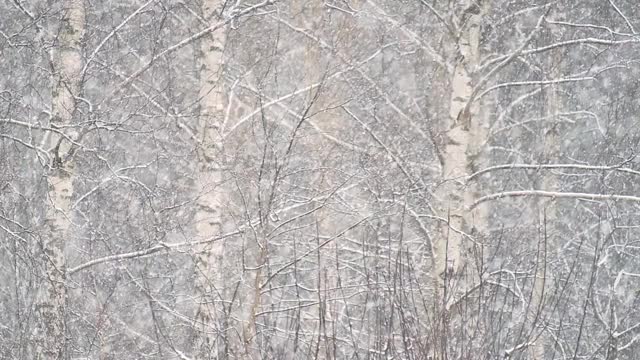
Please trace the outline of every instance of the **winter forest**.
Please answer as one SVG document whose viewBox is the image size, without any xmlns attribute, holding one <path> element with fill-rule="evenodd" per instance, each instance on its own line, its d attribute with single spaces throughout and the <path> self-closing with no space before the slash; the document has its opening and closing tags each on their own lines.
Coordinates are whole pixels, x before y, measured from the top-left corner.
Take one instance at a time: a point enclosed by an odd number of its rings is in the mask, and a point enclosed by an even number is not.
<svg viewBox="0 0 640 360">
<path fill-rule="evenodd" d="M 635 360 L 640 352 L 640 6 L 634 0 L 4 0 L 0 2 L 0 359 L 296 359 L 535 360 L 554 359 Z"/>
</svg>

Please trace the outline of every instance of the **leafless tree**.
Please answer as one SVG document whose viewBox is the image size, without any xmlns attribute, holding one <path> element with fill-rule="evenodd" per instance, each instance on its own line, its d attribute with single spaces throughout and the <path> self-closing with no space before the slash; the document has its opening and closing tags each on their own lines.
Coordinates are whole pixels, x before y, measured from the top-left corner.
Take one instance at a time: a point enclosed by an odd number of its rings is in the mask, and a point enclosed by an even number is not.
<svg viewBox="0 0 640 360">
<path fill-rule="evenodd" d="M 637 102 L 640 11 L 634 2 L 619 0 L 526 1 L 522 0 L 283 0 L 193 1 L 153 0 L 114 2 L 15 0 L 0 5 L 0 225 L 0 357 L 22 359 L 138 359 L 338 359 L 634 359 L 640 334 L 637 290 L 640 277 L 637 240 L 639 211 Z"/>
</svg>

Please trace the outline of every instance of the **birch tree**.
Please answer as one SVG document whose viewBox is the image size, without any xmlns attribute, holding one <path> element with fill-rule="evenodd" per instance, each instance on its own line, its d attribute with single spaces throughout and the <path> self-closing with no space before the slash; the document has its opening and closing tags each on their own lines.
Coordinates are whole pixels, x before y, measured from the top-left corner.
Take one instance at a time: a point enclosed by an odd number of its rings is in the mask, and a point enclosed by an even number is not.
<svg viewBox="0 0 640 360">
<path fill-rule="evenodd" d="M 638 8 L 622 0 L 532 1 L 519 0 L 449 1 L 179 1 L 142 0 L 123 3 L 16 1 L 0 4 L 0 88 L 0 305 L 0 358 L 137 358 L 166 359 L 241 358 L 571 359 L 634 359 L 638 345 L 638 195 L 637 127 Z"/>
<path fill-rule="evenodd" d="M 199 339 L 197 345 L 199 358 L 208 358 L 215 354 L 224 356 L 227 339 L 226 333 L 221 337 L 215 332 L 227 327 L 227 308 L 223 305 L 226 299 L 223 269 L 224 244 L 213 240 L 222 234 L 224 227 L 223 213 L 226 205 L 222 173 L 225 165 L 224 154 L 224 139 L 222 135 L 225 127 L 225 102 L 223 68 L 223 54 L 226 34 L 222 29 L 205 36 L 201 42 L 200 58 L 201 64 L 201 80 L 199 98 L 201 104 L 197 136 L 198 146 L 198 157 L 196 186 L 198 197 L 195 216 L 196 240 L 204 244 L 198 245 L 195 263 L 197 280 L 196 288 L 199 295 L 199 302 L 196 319 Z M 224 3 L 217 1 L 203 2 L 202 13 L 205 24 L 221 21 Z"/>
<path fill-rule="evenodd" d="M 64 129 L 58 133 L 51 133 L 49 143 L 51 159 L 47 176 L 49 203 L 46 212 L 45 229 L 45 237 L 43 241 L 43 259 L 46 269 L 46 280 L 39 306 L 39 323 L 42 328 L 38 334 L 38 347 L 34 356 L 38 358 L 52 358 L 61 359 L 65 357 L 66 349 L 66 329 L 65 325 L 67 288 L 65 252 L 73 217 L 71 210 L 71 202 L 75 172 L 74 160 L 75 142 L 79 133 L 72 124 L 76 106 L 76 99 L 81 93 L 82 45 L 85 23 L 85 9 L 82 1 L 68 1 L 63 3 L 59 28 L 52 31 L 57 31 L 57 45 L 51 55 L 53 78 L 51 112 L 51 128 Z"/>
<path fill-rule="evenodd" d="M 487 2 L 479 2 L 470 1 L 459 4 L 461 11 L 447 24 L 452 37 L 458 41 L 453 46 L 454 55 L 453 72 L 451 79 L 449 115 L 444 121 L 445 134 L 440 146 L 443 184 L 437 193 L 440 203 L 440 216 L 447 221 L 440 225 L 440 232 L 434 237 L 433 246 L 434 266 L 433 273 L 436 292 L 436 321 L 442 321 L 444 334 L 441 338 L 443 342 L 435 352 L 437 358 L 447 359 L 447 345 L 449 313 L 452 302 L 459 296 L 460 290 L 464 293 L 469 289 L 465 278 L 475 278 L 471 273 L 463 274 L 473 268 L 470 247 L 464 234 L 479 235 L 486 228 L 484 210 L 478 207 L 470 210 L 476 196 L 473 186 L 467 189 L 464 182 L 465 175 L 478 166 L 476 159 L 480 156 L 481 147 L 486 143 L 486 119 L 481 116 L 481 105 L 476 98 L 478 89 L 476 70 L 481 57 L 480 48 L 483 15 L 491 5 Z"/>
</svg>

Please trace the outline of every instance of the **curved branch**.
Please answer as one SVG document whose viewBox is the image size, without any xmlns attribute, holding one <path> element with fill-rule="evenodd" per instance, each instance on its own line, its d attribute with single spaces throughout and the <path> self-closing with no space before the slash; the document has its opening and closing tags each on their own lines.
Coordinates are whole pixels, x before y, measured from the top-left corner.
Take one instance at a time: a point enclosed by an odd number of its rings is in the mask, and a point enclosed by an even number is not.
<svg viewBox="0 0 640 360">
<path fill-rule="evenodd" d="M 592 45 L 601 45 L 614 46 L 640 42 L 637 38 L 621 40 L 610 40 L 595 38 L 583 38 L 579 39 L 576 39 L 559 42 L 531 49 L 521 51 L 516 55 L 523 56 L 545 52 L 561 47 L 587 44 Z M 480 66 L 481 70 L 493 64 L 510 58 L 514 53 L 503 55 L 488 61 L 484 64 Z"/>
<path fill-rule="evenodd" d="M 625 173 L 640 176 L 640 171 L 629 168 L 616 166 L 598 166 L 575 164 L 505 164 L 503 165 L 499 165 L 486 168 L 476 172 L 467 177 L 467 181 L 471 180 L 484 174 L 494 171 L 516 169 L 570 169 L 581 170 L 604 171 L 612 171 Z"/>
<path fill-rule="evenodd" d="M 469 207 L 472 209 L 482 203 L 487 201 L 510 197 L 540 197 L 565 198 L 595 200 L 606 200 L 623 201 L 640 202 L 640 197 L 628 195 L 619 195 L 613 194 L 609 195 L 605 194 L 579 193 L 569 192 L 555 192 L 539 190 L 525 190 L 521 191 L 510 191 L 493 194 L 481 197 Z"/>
<path fill-rule="evenodd" d="M 240 234 L 242 230 L 236 231 L 219 236 L 199 241 L 191 241 L 176 243 L 159 243 L 158 245 L 142 250 L 125 253 L 117 254 L 91 260 L 82 264 L 67 270 L 67 275 L 71 275 L 85 269 L 102 263 L 137 258 L 141 257 L 162 251 L 168 251 L 185 246 L 191 246 L 209 243 L 221 240 L 234 235 Z"/>
<path fill-rule="evenodd" d="M 260 3 L 256 4 L 236 13 L 235 15 L 215 24 L 214 24 L 183 40 L 171 46 L 160 52 L 152 58 L 145 64 L 118 85 L 107 98 L 110 98 L 132 83 L 133 83 L 135 79 L 152 67 L 158 60 L 170 54 L 207 35 L 212 32 L 214 32 L 236 19 L 268 5 L 272 4 L 273 0 L 265 0 Z"/>
</svg>

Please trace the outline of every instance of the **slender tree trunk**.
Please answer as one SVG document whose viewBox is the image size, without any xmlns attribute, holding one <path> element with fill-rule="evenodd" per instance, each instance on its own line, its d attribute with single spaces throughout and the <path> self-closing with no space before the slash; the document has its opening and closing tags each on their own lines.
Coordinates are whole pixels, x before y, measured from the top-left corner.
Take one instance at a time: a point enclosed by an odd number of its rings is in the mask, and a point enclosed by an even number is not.
<svg viewBox="0 0 640 360">
<path fill-rule="evenodd" d="M 54 359 L 61 359 L 65 357 L 65 330 L 66 277 L 65 250 L 71 222 L 71 199 L 73 192 L 74 169 L 73 146 L 68 140 L 76 137 L 74 133 L 66 132 L 67 137 L 63 137 L 58 134 L 51 134 L 52 162 L 47 175 L 48 185 L 48 205 L 46 209 L 45 232 L 43 247 L 46 278 L 38 304 L 40 319 L 38 338 L 37 358 Z M 76 106 L 75 97 L 79 95 L 81 87 L 80 73 L 82 68 L 81 48 L 85 24 L 85 8 L 82 0 L 66 0 L 63 5 L 62 19 L 58 33 L 58 42 L 52 53 L 52 64 L 54 75 L 52 90 L 52 117 L 51 122 L 60 128 L 71 123 Z"/>
<path fill-rule="evenodd" d="M 449 326 L 449 308 L 456 295 L 464 291 L 466 286 L 464 272 L 468 267 L 468 255 L 466 249 L 469 245 L 461 231 L 473 235 L 486 228 L 485 223 L 486 215 L 483 207 L 477 207 L 473 210 L 469 210 L 476 195 L 475 187 L 465 185 L 465 177 L 476 164 L 474 162 L 486 138 L 486 132 L 479 103 L 472 102 L 473 82 L 472 73 L 477 65 L 479 57 L 479 42 L 483 8 L 474 1 L 465 1 L 463 14 L 459 18 L 460 31 L 457 47 L 458 52 L 451 82 L 449 117 L 446 122 L 446 133 L 441 148 L 442 170 L 443 182 L 435 192 L 440 201 L 440 216 L 448 220 L 447 224 L 442 224 L 433 244 L 434 266 L 433 280 L 436 288 L 435 305 L 435 327 L 436 341 L 434 345 L 435 359 L 447 359 L 447 330 Z"/>
<path fill-rule="evenodd" d="M 198 195 L 195 219 L 196 241 L 203 241 L 219 236 L 223 230 L 223 221 L 222 214 L 227 199 L 222 186 L 224 161 L 223 156 L 223 140 L 220 130 L 224 120 L 225 98 L 222 73 L 225 32 L 220 29 L 202 38 L 200 55 L 200 112 L 197 137 L 199 144 L 196 185 Z M 224 251 L 223 242 L 210 242 L 197 246 L 195 259 L 196 275 L 196 289 L 199 301 L 196 319 L 198 331 L 196 349 L 197 359 L 217 358 L 225 353 L 227 336 L 215 333 L 220 329 L 225 317 L 222 266 Z M 222 0 L 205 0 L 202 6 L 203 17 L 209 22 L 219 21 L 220 13 L 224 4 Z"/>
<path fill-rule="evenodd" d="M 544 336 L 539 336 L 542 329 L 537 327 L 542 320 L 545 296 L 545 289 L 547 281 L 547 265 L 546 260 L 549 249 L 553 248 L 557 234 L 555 226 L 557 222 L 557 205 L 554 199 L 549 200 L 541 199 L 536 202 L 539 210 L 539 218 L 542 224 L 542 231 L 543 235 L 540 239 L 536 258 L 537 262 L 531 302 L 528 315 L 528 320 L 532 327 L 532 344 L 529 348 L 529 354 L 532 360 L 541 360 L 545 359 Z M 543 139 L 544 141 L 543 162 L 550 164 L 557 163 L 559 158 L 560 150 L 557 116 L 560 106 L 557 91 L 557 85 L 552 84 L 546 91 L 546 98 L 545 115 L 548 119 L 547 125 L 544 129 Z M 552 171 L 545 171 L 542 180 L 541 188 L 546 191 L 559 191 L 558 180 Z M 558 49 L 549 56 L 549 71 L 551 78 L 555 78 L 559 71 L 552 70 L 557 68 L 558 64 L 561 60 L 560 53 Z"/>
<path fill-rule="evenodd" d="M 239 238 L 210 242 L 198 246 L 196 250 L 196 286 L 199 302 L 196 319 L 198 330 L 196 351 L 198 359 L 226 358 L 233 354 L 238 357 L 256 358 L 256 315 L 261 304 L 260 289 L 262 266 L 266 255 L 260 229 L 253 239 L 244 239 L 241 246 Z M 224 87 L 223 70 L 226 33 L 222 28 L 203 38 L 201 45 L 201 61 L 200 118 L 197 134 L 199 145 L 196 187 L 199 195 L 195 217 L 196 240 L 201 241 L 210 239 L 232 230 L 229 221 L 230 187 L 228 179 L 228 159 L 234 157 L 228 153 L 233 147 L 225 137 L 227 98 Z M 202 13 L 205 19 L 212 23 L 220 20 L 225 1 L 217 0 L 208 0 L 203 3 Z M 231 283 L 237 278 L 240 283 Z"/>
</svg>

